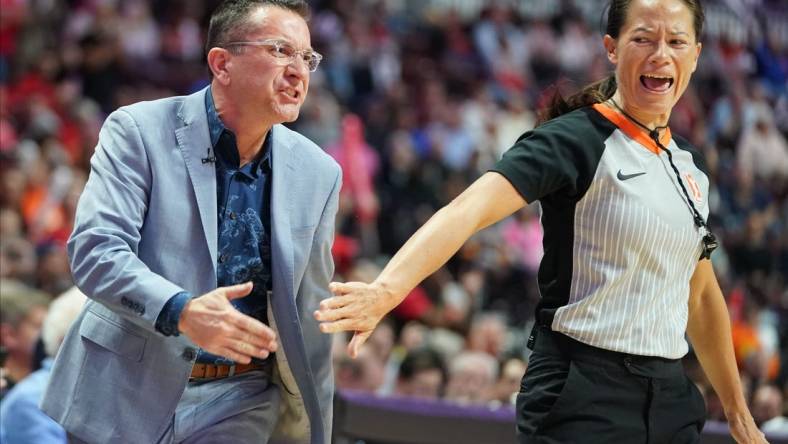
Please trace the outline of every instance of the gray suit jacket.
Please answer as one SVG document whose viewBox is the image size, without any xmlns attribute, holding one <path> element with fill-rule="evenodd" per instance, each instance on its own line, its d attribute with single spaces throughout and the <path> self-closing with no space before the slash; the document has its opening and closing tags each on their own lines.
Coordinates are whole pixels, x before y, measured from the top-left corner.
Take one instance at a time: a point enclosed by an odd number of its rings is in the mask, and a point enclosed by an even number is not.
<svg viewBox="0 0 788 444">
<path fill-rule="evenodd" d="M 217 236 L 216 176 L 214 163 L 203 163 L 210 142 L 204 96 L 206 89 L 191 95 L 134 104 L 113 112 L 104 124 L 91 165 L 91 174 L 79 202 L 74 231 L 68 243 L 73 276 L 80 289 L 91 298 L 65 339 L 56 360 L 42 408 L 71 434 L 88 442 L 156 443 L 168 426 L 187 382 L 196 354 L 196 347 L 186 336 L 166 337 L 155 331 L 154 324 L 166 300 L 183 289 L 197 296 L 216 288 Z M 272 245 L 273 290 L 269 303 L 269 321 L 278 332 L 279 346 L 275 376 L 283 401 L 274 441 L 330 443 L 333 388 L 329 336 L 321 333 L 312 315 L 320 300 L 329 296 L 328 284 L 333 274 L 331 248 L 342 172 L 336 163 L 314 143 L 281 125 L 273 126 Z"/>
</svg>

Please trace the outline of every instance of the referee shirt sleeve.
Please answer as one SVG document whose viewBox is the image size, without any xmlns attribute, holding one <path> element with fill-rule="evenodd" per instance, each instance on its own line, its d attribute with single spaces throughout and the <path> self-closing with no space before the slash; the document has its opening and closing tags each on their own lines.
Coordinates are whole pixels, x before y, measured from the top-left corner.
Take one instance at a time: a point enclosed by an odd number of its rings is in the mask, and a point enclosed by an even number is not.
<svg viewBox="0 0 788 444">
<path fill-rule="evenodd" d="M 582 156 L 577 156 L 581 146 L 577 134 L 579 128 L 574 128 L 570 119 L 565 119 L 561 116 L 523 134 L 495 165 L 491 170 L 499 173 L 506 177 L 529 204 L 555 192 L 565 192 L 569 195 L 577 194 L 578 189 L 579 166 L 582 162 Z"/>
</svg>

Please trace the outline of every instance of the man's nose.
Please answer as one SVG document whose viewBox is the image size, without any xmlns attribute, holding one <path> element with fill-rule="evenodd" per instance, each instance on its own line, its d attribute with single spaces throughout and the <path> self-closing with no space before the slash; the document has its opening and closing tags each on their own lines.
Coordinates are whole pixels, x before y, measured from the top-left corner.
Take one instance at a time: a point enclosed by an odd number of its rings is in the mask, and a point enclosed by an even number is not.
<svg viewBox="0 0 788 444">
<path fill-rule="evenodd" d="M 302 54 L 298 54 L 291 58 L 288 68 L 293 72 L 297 74 L 300 78 L 304 78 L 309 76 L 309 68 L 307 63 L 301 55 Z"/>
</svg>

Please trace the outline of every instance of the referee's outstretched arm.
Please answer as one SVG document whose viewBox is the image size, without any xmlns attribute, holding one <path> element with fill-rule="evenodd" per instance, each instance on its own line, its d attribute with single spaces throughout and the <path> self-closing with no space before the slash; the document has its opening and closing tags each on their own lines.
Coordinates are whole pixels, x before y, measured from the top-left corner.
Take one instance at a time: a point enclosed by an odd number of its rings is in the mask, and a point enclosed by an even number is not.
<svg viewBox="0 0 788 444">
<path fill-rule="evenodd" d="M 412 236 L 394 256 L 374 282 L 370 284 L 358 282 L 332 283 L 330 287 L 334 296 L 322 301 L 319 310 L 315 312 L 315 318 L 321 322 L 320 328 L 323 333 L 333 333 L 343 331 L 355 331 L 354 336 L 348 346 L 348 353 L 354 358 L 381 318 L 399 304 L 413 288 L 443 265 L 476 232 L 503 219 L 526 205 L 526 201 L 507 178 L 496 172 L 486 172 L 455 199 L 437 212 Z"/>
</svg>

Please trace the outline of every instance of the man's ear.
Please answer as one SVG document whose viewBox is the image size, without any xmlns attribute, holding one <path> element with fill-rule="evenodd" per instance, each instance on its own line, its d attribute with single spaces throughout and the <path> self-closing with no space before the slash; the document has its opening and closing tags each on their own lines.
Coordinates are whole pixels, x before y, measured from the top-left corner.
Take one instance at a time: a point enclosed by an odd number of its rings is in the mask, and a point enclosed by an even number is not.
<svg viewBox="0 0 788 444">
<path fill-rule="evenodd" d="M 230 77 L 228 69 L 231 65 L 231 55 L 227 49 L 215 47 L 210 49 L 207 55 L 207 60 L 209 68 L 213 74 L 214 78 L 220 83 L 224 85 L 228 85 L 230 81 Z"/>
<path fill-rule="evenodd" d="M 609 61 L 615 65 L 617 62 L 617 40 L 611 36 L 606 34 L 604 37 L 603 41 Z"/>
</svg>

